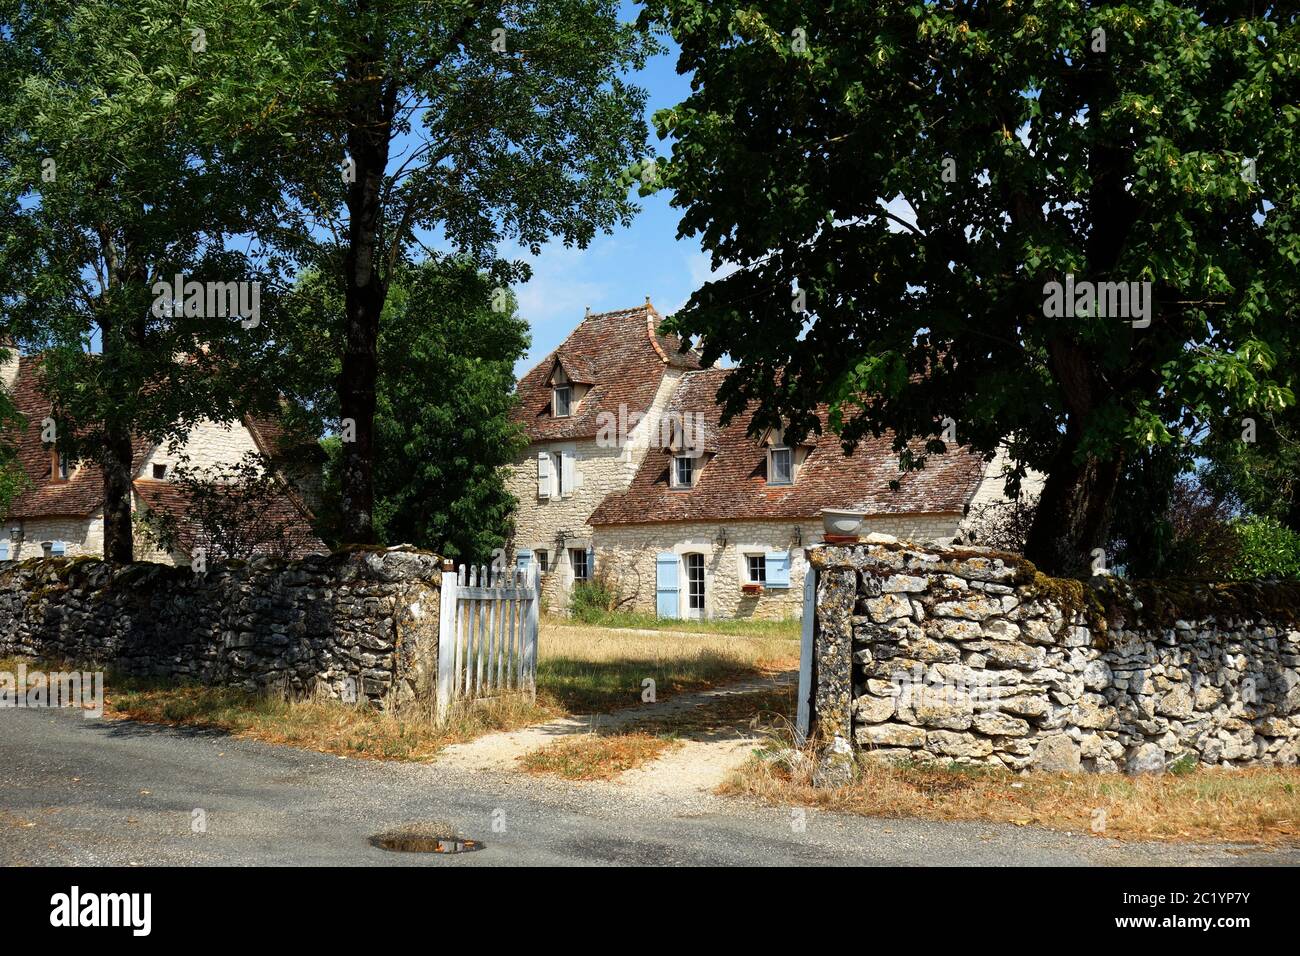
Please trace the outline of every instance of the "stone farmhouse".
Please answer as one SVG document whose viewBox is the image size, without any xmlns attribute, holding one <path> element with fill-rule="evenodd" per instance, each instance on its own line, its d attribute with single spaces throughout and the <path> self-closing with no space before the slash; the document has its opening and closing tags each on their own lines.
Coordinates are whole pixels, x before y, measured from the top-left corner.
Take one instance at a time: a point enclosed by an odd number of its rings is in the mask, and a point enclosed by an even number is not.
<svg viewBox="0 0 1300 956">
<path fill-rule="evenodd" d="M 919 541 L 949 542 L 962 533 L 973 507 L 1002 499 L 1004 457 L 988 462 L 964 448 L 931 458 L 924 469 L 900 474 L 889 436 L 866 441 L 849 457 L 828 429 L 827 408 L 819 409 L 824 433 L 789 446 L 778 429 L 756 438 L 747 434 L 751 415 L 739 415 L 724 427 L 714 395 L 728 370 L 701 368 L 699 355 L 657 331 L 662 318 L 648 300 L 643 307 L 588 315 L 563 343 L 519 381 L 517 419 L 527 431 L 528 449 L 509 471 L 508 483 L 518 502 L 513 558 L 520 566 L 535 562 L 542 574 L 544 599 L 552 609 L 566 608 L 574 584 L 599 572 L 617 584 L 630 609 L 669 618 L 796 617 L 801 613 L 806 548 L 824 539 L 824 511 L 865 513 L 860 533 L 878 532 Z"/>
<path fill-rule="evenodd" d="M 10 347 L 8 360 L 0 368 L 0 386 L 8 390 L 27 423 L 16 441 L 20 461 L 29 485 L 14 501 L 0 528 L 0 560 L 18 560 L 41 556 L 103 557 L 103 474 L 96 462 L 70 461 L 41 440 L 41 421 L 50 414 L 50 404 L 40 388 L 40 355 L 22 355 Z M 203 421 L 191 431 L 182 447 L 174 449 L 137 437 L 133 443 L 133 511 L 161 509 L 179 517 L 179 549 L 168 554 L 147 547 L 137 538 L 137 559 L 187 565 L 197 532 L 185 522 L 188 503 L 180 487 L 170 479 L 180 457 L 186 456 L 194 469 L 238 462 L 246 452 L 253 452 L 283 461 L 289 451 L 286 432 L 277 421 L 251 415 L 231 424 Z M 288 529 L 289 557 L 328 550 L 311 529 L 312 514 L 306 502 L 288 486 L 269 503 L 270 519 Z"/>
</svg>

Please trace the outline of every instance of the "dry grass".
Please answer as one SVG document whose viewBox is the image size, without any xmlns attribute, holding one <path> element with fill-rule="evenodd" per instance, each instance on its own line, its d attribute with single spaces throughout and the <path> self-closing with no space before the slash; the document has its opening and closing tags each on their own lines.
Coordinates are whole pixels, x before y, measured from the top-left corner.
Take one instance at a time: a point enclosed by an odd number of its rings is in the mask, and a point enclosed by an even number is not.
<svg viewBox="0 0 1300 956">
<path fill-rule="evenodd" d="M 644 679 L 654 679 L 657 699 L 662 700 L 674 694 L 711 688 L 735 680 L 769 674 L 798 667 L 799 642 L 786 636 L 755 635 L 750 637 L 716 636 L 647 635 L 601 627 L 543 624 L 539 638 L 538 685 L 562 707 L 573 713 L 600 712 L 640 703 Z"/>
<path fill-rule="evenodd" d="M 641 766 L 680 746 L 680 742 L 671 738 L 636 732 L 606 735 L 585 734 L 571 737 L 524 755 L 519 760 L 520 765 L 530 773 L 555 775 L 570 780 L 608 780 L 624 772 Z"/>
<path fill-rule="evenodd" d="M 352 705 L 326 700 L 290 701 L 277 696 L 230 689 L 184 685 L 145 684 L 137 681 L 111 681 L 106 691 L 106 716 L 163 724 L 200 727 L 223 731 L 239 737 L 351 757 L 413 761 L 429 760 L 447 745 L 464 742 L 493 731 L 511 730 L 556 717 L 556 711 L 542 702 L 536 704 L 518 697 L 504 698 L 462 710 L 444 725 L 437 725 L 421 712 L 382 712 L 365 705 Z"/>
<path fill-rule="evenodd" d="M 752 760 L 719 789 L 720 793 L 755 797 L 780 805 L 800 804 L 867 816 L 984 821 L 1036 826 L 1121 839 L 1185 841 L 1207 840 L 1261 843 L 1289 842 L 1300 838 L 1300 770 L 1267 768 L 1244 770 L 1198 769 L 1188 773 L 1147 776 L 1039 774 L 1017 775 L 992 768 L 921 767 L 862 761 L 852 782 L 837 788 L 816 789 L 811 786 L 812 754 L 785 750 Z"/>
<path fill-rule="evenodd" d="M 745 731 L 771 733 L 781 733 L 789 727 L 795 707 L 796 688 L 788 683 L 752 692 L 721 695 L 712 698 L 689 710 L 654 716 L 636 722 L 636 730 L 659 735 L 705 738 Z"/>
<path fill-rule="evenodd" d="M 423 712 L 385 713 L 366 707 L 325 700 L 290 701 L 276 695 L 161 681 L 142 681 L 109 674 L 106 679 L 105 716 L 171 725 L 207 728 L 269 743 L 290 745 L 343 756 L 414 761 L 430 760 L 445 746 L 470 740 L 491 732 L 513 730 L 563 715 L 613 709 L 640 702 L 644 678 L 654 679 L 659 699 L 797 665 L 798 643 L 786 637 L 694 637 L 637 635 L 606 628 L 544 625 L 539 636 L 539 690 L 536 704 L 512 697 L 464 709 L 444 726 L 436 726 Z M 0 659 L 0 670 L 16 671 L 19 658 Z"/>
</svg>

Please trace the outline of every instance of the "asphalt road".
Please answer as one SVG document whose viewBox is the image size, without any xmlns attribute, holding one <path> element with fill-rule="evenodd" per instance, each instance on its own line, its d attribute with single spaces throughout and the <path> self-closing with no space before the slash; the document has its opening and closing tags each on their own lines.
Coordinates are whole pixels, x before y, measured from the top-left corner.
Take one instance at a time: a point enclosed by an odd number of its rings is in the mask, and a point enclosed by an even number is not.
<svg viewBox="0 0 1300 956">
<path fill-rule="evenodd" d="M 868 819 L 808 810 L 801 829 L 792 810 L 706 796 L 669 798 L 616 784 L 576 785 L 510 774 L 469 773 L 444 767 L 354 760 L 233 739 L 224 735 L 85 718 L 72 711 L 0 710 L 0 865 L 431 865 L 435 866 L 693 864 L 790 865 L 1298 865 L 1300 850 L 1261 851 L 1234 847 L 1118 843 L 1086 836 L 999 825 Z M 478 852 L 452 856 L 393 853 L 371 847 L 368 837 L 392 827 L 443 824 L 486 845 Z M 207 832 L 194 832 L 195 810 L 204 812 Z"/>
</svg>

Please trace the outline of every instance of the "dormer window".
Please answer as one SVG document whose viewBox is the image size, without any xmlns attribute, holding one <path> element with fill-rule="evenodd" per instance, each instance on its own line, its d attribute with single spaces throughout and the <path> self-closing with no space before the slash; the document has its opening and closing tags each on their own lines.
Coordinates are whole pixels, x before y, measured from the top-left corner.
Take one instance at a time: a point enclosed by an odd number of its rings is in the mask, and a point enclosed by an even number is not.
<svg viewBox="0 0 1300 956">
<path fill-rule="evenodd" d="M 772 428 L 767 433 L 763 442 L 767 447 L 767 480 L 769 485 L 793 485 L 798 460 L 795 454 L 795 450 L 786 443 L 783 428 Z"/>
<path fill-rule="evenodd" d="M 672 487 L 682 489 L 690 489 L 695 482 L 697 461 L 692 455 L 674 455 L 672 469 Z"/>
<path fill-rule="evenodd" d="M 788 485 L 793 483 L 793 450 L 788 447 L 778 445 L 769 449 L 769 484 L 776 485 Z"/>
<path fill-rule="evenodd" d="M 553 413 L 555 417 L 567 417 L 571 414 L 572 394 L 572 386 L 568 384 L 554 386 L 553 392 Z"/>
<path fill-rule="evenodd" d="M 50 450 L 50 479 L 56 481 L 67 481 L 73 469 L 72 464 L 65 453 Z"/>
</svg>

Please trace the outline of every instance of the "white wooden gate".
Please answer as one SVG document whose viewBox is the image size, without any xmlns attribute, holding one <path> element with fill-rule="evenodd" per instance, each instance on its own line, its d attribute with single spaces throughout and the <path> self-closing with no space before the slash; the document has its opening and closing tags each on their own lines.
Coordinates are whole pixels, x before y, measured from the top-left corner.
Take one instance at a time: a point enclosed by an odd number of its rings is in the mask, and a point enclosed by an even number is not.
<svg viewBox="0 0 1300 956">
<path fill-rule="evenodd" d="M 437 693 L 437 715 L 440 720 L 446 717 L 458 701 L 472 701 L 518 693 L 535 699 L 538 627 L 539 581 L 536 564 L 523 568 L 497 568 L 461 565 L 455 574 L 445 570 L 442 581 Z"/>
</svg>

